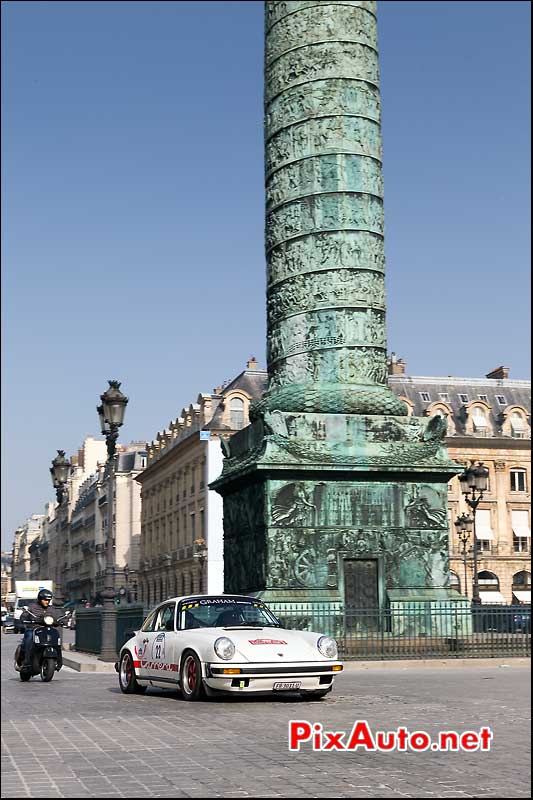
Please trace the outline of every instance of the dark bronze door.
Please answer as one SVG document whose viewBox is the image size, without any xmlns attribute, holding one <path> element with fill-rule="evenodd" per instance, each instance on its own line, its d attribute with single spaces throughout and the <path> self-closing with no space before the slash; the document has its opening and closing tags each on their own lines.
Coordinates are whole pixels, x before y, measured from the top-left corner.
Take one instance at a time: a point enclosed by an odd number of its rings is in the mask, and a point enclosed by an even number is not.
<svg viewBox="0 0 533 800">
<path fill-rule="evenodd" d="M 344 564 L 344 582 L 346 623 L 348 627 L 366 630 L 375 630 L 378 625 L 379 596 L 378 591 L 378 559 L 345 559 Z"/>
</svg>

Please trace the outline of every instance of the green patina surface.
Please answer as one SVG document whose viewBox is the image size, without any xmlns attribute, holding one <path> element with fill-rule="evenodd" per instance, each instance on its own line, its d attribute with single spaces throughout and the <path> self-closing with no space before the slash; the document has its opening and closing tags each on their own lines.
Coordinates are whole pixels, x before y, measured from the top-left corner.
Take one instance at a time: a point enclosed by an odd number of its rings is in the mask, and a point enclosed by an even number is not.
<svg viewBox="0 0 533 800">
<path fill-rule="evenodd" d="M 387 591 L 423 591 L 436 602 L 452 596 L 448 587 L 447 481 L 460 469 L 450 461 L 443 444 L 446 426 L 442 418 L 408 418 L 406 407 L 387 387 L 380 106 L 375 2 L 266 2 L 265 81 L 267 324 L 268 391 L 251 410 L 252 425 L 224 444 L 226 456 L 222 475 L 213 485 L 224 497 L 225 591 L 256 592 L 272 602 L 309 602 L 337 609 L 347 602 L 345 562 L 372 563 L 379 584 L 375 602 L 387 603 Z"/>
</svg>

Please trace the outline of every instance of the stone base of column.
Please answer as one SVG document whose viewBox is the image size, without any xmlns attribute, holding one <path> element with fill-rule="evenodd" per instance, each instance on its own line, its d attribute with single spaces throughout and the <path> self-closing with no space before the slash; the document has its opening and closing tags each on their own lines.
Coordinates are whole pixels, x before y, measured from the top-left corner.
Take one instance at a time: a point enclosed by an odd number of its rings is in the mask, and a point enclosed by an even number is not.
<svg viewBox="0 0 533 800">
<path fill-rule="evenodd" d="M 461 468 L 449 459 L 443 443 L 445 428 L 440 417 L 433 419 L 379 415 L 369 416 L 268 411 L 224 445 L 226 456 L 221 477 L 210 486 L 224 496 L 225 592 L 255 594 L 277 607 L 281 604 L 286 611 L 303 604 L 318 615 L 337 614 L 348 608 L 389 606 L 389 591 L 429 590 L 447 593 L 449 578 L 447 496 L 447 482 Z"/>
</svg>

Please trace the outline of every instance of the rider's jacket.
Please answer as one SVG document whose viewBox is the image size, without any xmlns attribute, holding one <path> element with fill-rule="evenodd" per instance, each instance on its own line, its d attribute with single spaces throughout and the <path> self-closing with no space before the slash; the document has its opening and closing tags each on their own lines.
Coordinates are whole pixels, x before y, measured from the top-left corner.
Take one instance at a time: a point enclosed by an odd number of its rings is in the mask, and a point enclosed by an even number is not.
<svg viewBox="0 0 533 800">
<path fill-rule="evenodd" d="M 44 616 L 53 616 L 54 620 L 54 625 L 57 625 L 57 621 L 59 617 L 57 610 L 52 607 L 50 608 L 45 608 L 39 603 L 36 601 L 28 605 L 28 611 L 24 610 L 23 611 L 20 618 L 20 622 L 28 624 L 44 624 Z"/>
</svg>

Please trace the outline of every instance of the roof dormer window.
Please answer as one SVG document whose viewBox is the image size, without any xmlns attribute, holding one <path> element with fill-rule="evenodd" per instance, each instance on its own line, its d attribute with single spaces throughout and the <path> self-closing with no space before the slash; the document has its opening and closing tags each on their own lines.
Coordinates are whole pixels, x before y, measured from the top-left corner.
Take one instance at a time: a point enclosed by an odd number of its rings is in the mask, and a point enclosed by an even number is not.
<svg viewBox="0 0 533 800">
<path fill-rule="evenodd" d="M 524 438 L 526 431 L 526 424 L 524 419 L 522 415 L 519 411 L 513 411 L 510 416 L 510 423 L 513 437 L 518 438 Z"/>
<path fill-rule="evenodd" d="M 476 431 L 481 430 L 485 432 L 488 427 L 488 423 L 486 415 L 483 409 L 479 407 L 474 407 L 472 413 L 472 417 L 474 425 L 474 430 Z"/>
<path fill-rule="evenodd" d="M 244 402 L 241 398 L 235 397 L 230 400 L 230 427 L 235 430 L 241 430 L 244 426 Z"/>
</svg>

